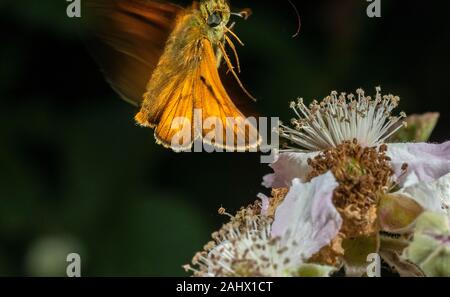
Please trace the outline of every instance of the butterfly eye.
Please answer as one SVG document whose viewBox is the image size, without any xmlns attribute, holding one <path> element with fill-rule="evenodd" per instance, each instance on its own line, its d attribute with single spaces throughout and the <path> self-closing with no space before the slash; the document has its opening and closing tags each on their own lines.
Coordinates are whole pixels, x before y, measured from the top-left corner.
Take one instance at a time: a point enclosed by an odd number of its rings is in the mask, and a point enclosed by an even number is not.
<svg viewBox="0 0 450 297">
<path fill-rule="evenodd" d="M 215 12 L 208 16 L 207 22 L 208 26 L 213 27 L 213 28 L 218 26 L 222 23 L 222 19 L 220 14 L 218 13 L 220 12 Z"/>
</svg>

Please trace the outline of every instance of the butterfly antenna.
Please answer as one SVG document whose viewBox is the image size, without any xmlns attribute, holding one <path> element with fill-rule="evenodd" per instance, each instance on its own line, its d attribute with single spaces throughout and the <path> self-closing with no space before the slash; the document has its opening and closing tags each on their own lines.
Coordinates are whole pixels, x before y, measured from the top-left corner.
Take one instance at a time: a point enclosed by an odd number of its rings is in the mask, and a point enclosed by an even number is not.
<svg viewBox="0 0 450 297">
<path fill-rule="evenodd" d="M 292 37 L 292 38 L 296 38 L 300 33 L 302 24 L 300 14 L 295 4 L 290 0 L 288 0 L 289 3 L 293 8 L 298 20 L 298 27 L 296 32 Z"/>
</svg>

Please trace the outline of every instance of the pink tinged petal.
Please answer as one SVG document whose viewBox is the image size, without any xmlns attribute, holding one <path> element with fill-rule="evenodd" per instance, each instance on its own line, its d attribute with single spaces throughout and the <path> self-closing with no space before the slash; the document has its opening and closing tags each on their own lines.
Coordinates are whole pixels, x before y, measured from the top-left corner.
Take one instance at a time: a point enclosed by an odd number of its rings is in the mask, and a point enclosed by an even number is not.
<svg viewBox="0 0 450 297">
<path fill-rule="evenodd" d="M 308 159 L 315 157 L 318 153 L 282 153 L 277 156 L 276 161 L 270 165 L 274 172 L 273 174 L 266 175 L 263 179 L 263 186 L 270 188 L 286 188 L 290 187 L 294 178 L 297 178 L 304 182 L 306 178 L 310 171 L 308 163 Z"/>
<path fill-rule="evenodd" d="M 442 144 L 412 143 L 408 143 L 388 144 L 388 155 L 392 160 L 391 164 L 394 167 L 395 173 L 401 185 L 404 185 L 407 181 L 407 185 L 411 185 L 414 181 L 419 182 L 429 182 L 437 179 L 445 175 L 450 172 L 450 141 Z M 406 175 L 402 176 L 402 171 L 401 169 L 404 163 L 408 163 L 408 169 Z"/>
<path fill-rule="evenodd" d="M 420 182 L 408 187 L 403 188 L 397 193 L 405 195 L 410 198 L 414 200 L 418 203 L 425 209 L 429 211 L 441 212 L 444 210 L 448 211 L 448 207 L 450 206 L 450 174 L 447 174 L 436 180 L 429 182 Z"/>
<path fill-rule="evenodd" d="M 272 236 L 276 237 L 280 237 L 283 242 L 290 243 L 297 243 L 301 260 L 306 260 L 316 253 L 323 247 L 327 245 L 337 236 L 342 224 L 342 219 L 332 202 L 333 193 L 338 184 L 332 173 L 330 172 L 313 179 L 310 183 L 302 183 L 300 179 L 293 179 L 292 186 L 285 199 L 276 210 L 275 218 L 272 227 Z"/>
<path fill-rule="evenodd" d="M 270 198 L 265 195 L 261 193 L 256 196 L 261 200 L 262 204 L 261 207 L 261 213 L 263 216 L 267 216 L 270 204 Z"/>
</svg>

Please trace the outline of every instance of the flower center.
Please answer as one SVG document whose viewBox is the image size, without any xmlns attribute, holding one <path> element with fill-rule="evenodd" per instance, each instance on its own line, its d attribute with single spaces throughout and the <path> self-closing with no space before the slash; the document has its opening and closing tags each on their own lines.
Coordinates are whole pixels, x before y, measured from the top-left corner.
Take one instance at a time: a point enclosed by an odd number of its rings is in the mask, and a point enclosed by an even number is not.
<svg viewBox="0 0 450 297">
<path fill-rule="evenodd" d="M 377 148 L 361 147 L 355 139 L 353 142 L 347 141 L 337 147 L 326 150 L 313 159 L 308 160 L 312 171 L 307 178 L 310 180 L 331 170 L 339 184 L 334 193 L 333 201 L 344 220 L 341 232 L 348 238 L 372 234 L 377 231 L 377 207 L 379 198 L 381 194 L 386 192 L 390 185 L 393 174 L 394 173 L 389 163 L 390 159 L 385 153 L 387 148 L 384 144 Z"/>
</svg>

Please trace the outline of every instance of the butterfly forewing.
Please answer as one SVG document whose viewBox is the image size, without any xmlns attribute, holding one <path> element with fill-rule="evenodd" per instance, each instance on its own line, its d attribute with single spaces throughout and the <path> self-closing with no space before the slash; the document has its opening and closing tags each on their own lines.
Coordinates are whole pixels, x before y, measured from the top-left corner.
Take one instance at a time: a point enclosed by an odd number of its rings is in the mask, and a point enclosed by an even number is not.
<svg viewBox="0 0 450 297">
<path fill-rule="evenodd" d="M 134 0 L 85 0 L 86 22 L 88 45 L 94 57 L 101 67 L 106 77 L 116 91 L 126 100 L 136 105 L 140 105 L 151 75 L 157 64 L 164 50 L 166 41 L 173 29 L 178 15 L 185 9 L 166 1 Z"/>
</svg>

